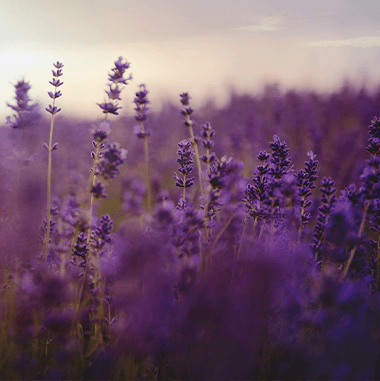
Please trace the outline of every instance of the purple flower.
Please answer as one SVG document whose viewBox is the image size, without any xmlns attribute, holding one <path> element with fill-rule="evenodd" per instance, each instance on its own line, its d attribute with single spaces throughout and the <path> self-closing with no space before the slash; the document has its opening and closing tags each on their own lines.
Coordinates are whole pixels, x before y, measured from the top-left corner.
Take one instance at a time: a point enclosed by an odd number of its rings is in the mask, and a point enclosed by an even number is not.
<svg viewBox="0 0 380 381">
<path fill-rule="evenodd" d="M 61 86 L 63 84 L 58 77 L 63 76 L 61 68 L 65 66 L 57 61 L 57 63 L 53 64 L 58 70 L 56 71 L 52 70 L 53 76 L 53 80 L 48 82 L 55 87 L 55 89 L 54 93 L 52 92 L 48 92 L 48 94 L 53 100 L 53 105 L 49 105 L 48 108 L 45 108 L 47 112 L 51 113 L 52 115 L 53 116 L 60 111 L 61 111 L 61 109 L 56 107 L 55 104 L 55 99 L 61 96 L 62 95 L 60 91 L 57 91 L 57 88 Z"/>
<path fill-rule="evenodd" d="M 95 198 L 96 199 L 103 198 L 107 198 L 108 196 L 105 191 L 105 189 L 102 183 L 101 182 L 97 182 L 94 186 L 91 187 L 91 189 L 90 193 L 93 193 Z"/>
<path fill-rule="evenodd" d="M 97 166 L 96 174 L 99 174 L 106 180 L 115 178 L 119 171 L 118 167 L 125 162 L 127 155 L 127 150 L 119 147 L 121 146 L 117 143 L 108 144 L 107 150 L 102 151 L 101 158 Z"/>
<path fill-rule="evenodd" d="M 193 161 L 191 157 L 194 155 L 193 151 L 191 147 L 191 143 L 187 140 L 183 140 L 177 145 L 180 147 L 177 152 L 177 155 L 179 155 L 179 157 L 176 161 L 180 164 L 180 168 L 178 169 L 182 174 L 187 175 L 191 173 L 192 169 L 191 164 L 193 164 Z"/>
<path fill-rule="evenodd" d="M 250 184 L 247 185 L 245 192 L 245 197 L 243 201 L 246 203 L 246 209 L 250 216 L 256 221 L 265 217 L 268 213 L 263 202 L 268 199 L 267 188 L 267 180 L 266 176 L 269 170 L 269 166 L 266 162 L 271 156 L 265 152 L 267 151 L 261 151 L 257 157 L 261 161 L 263 161 L 263 165 L 259 165 L 253 172 L 254 176 L 252 180 L 253 182 L 253 186 Z"/>
<path fill-rule="evenodd" d="M 56 106 L 49 105 L 49 107 L 47 108 L 45 108 L 45 110 L 53 115 L 57 114 L 60 110 L 61 112 L 61 108 L 57 108 Z"/>
<path fill-rule="evenodd" d="M 53 99 L 55 99 L 61 96 L 62 95 L 60 91 L 55 91 L 54 95 L 52 92 L 48 92 L 48 95 Z"/>
<path fill-rule="evenodd" d="M 312 189 L 316 188 L 316 185 L 313 183 L 318 179 L 317 172 L 318 160 L 315 160 L 316 156 L 312 151 L 308 151 L 309 161 L 305 163 L 305 168 L 299 171 L 296 176 L 298 189 L 298 193 L 300 198 L 299 201 L 301 208 L 301 218 L 300 233 L 304 226 L 311 218 L 311 214 L 304 210 L 312 204 L 308 198 L 312 193 Z"/>
<path fill-rule="evenodd" d="M 81 257 L 82 259 L 86 259 L 87 254 L 89 250 L 88 247 L 87 243 L 87 239 L 86 235 L 82 232 L 78 235 L 77 241 L 74 247 L 74 249 L 72 253 L 72 255 L 74 258 L 77 256 Z"/>
<path fill-rule="evenodd" d="M 55 65 L 53 62 L 53 66 L 57 68 L 57 69 L 61 69 L 64 65 L 61 63 L 57 61 L 57 62 Z"/>
<path fill-rule="evenodd" d="M 316 260 L 321 264 L 322 258 L 322 248 L 324 244 L 325 237 L 327 225 L 330 217 L 330 214 L 337 200 L 337 196 L 333 194 L 337 191 L 333 188 L 334 182 L 329 178 L 324 177 L 321 182 L 321 186 L 320 190 L 322 194 L 322 206 L 318 208 L 320 212 L 317 221 L 318 221 L 314 228 L 312 245 L 311 243 L 310 246 Z"/>
<path fill-rule="evenodd" d="M 136 106 L 135 110 L 137 115 L 136 115 L 135 119 L 140 122 L 144 121 L 148 118 L 149 114 L 149 110 L 147 106 L 150 103 L 147 98 L 148 91 L 146 89 L 144 84 L 140 84 L 140 91 L 136 93 L 136 98 L 135 96 L 134 102 Z"/>
<path fill-rule="evenodd" d="M 272 166 L 268 172 L 277 180 L 281 178 L 285 173 L 287 168 L 290 164 L 291 158 L 288 157 L 289 147 L 288 149 L 285 141 L 280 141 L 280 138 L 276 135 L 273 136 L 274 142 L 270 142 L 270 147 L 273 151 L 271 160 Z"/>
<path fill-rule="evenodd" d="M 117 111 L 119 109 L 121 109 L 121 107 L 118 107 L 117 104 L 115 104 L 111 102 L 105 102 L 101 104 L 98 104 L 99 106 L 103 111 L 103 113 L 108 114 L 119 115 Z"/>
<path fill-rule="evenodd" d="M 20 81 L 14 86 L 16 95 L 14 99 L 16 100 L 16 105 L 10 105 L 8 102 L 7 105 L 9 107 L 17 113 L 14 117 L 16 122 L 11 122 L 10 115 L 6 117 L 7 121 L 6 125 L 13 128 L 22 128 L 27 125 L 31 125 L 38 120 L 40 116 L 39 111 L 39 106 L 37 103 L 29 104 L 31 100 L 28 95 L 28 91 L 32 88 L 27 81 L 24 80 Z"/>
<path fill-rule="evenodd" d="M 106 91 L 109 101 L 97 105 L 102 109 L 104 114 L 109 114 L 118 115 L 117 110 L 122 108 L 118 107 L 117 100 L 121 100 L 120 95 L 122 88 L 118 87 L 121 84 L 127 85 L 127 81 L 131 80 L 132 76 L 130 74 L 129 78 L 124 78 L 125 71 L 129 68 L 130 64 L 127 62 L 123 63 L 123 58 L 119 57 L 118 61 L 114 62 L 115 66 L 112 70 L 114 74 L 109 74 L 109 81 L 112 82 L 108 85 L 109 87 L 109 91 Z"/>
<path fill-rule="evenodd" d="M 181 95 L 180 93 L 181 101 L 182 105 L 187 106 L 189 105 L 189 101 L 190 97 L 189 97 L 188 93 L 182 93 Z"/>
<path fill-rule="evenodd" d="M 269 154 L 264 150 L 265 151 L 260 151 L 259 155 L 257 157 L 260 161 L 264 161 L 264 162 L 270 158 L 270 154 Z"/>
<path fill-rule="evenodd" d="M 62 85 L 64 83 L 59 80 L 60 79 L 53 78 L 53 80 L 48 82 L 50 83 L 50 84 L 56 87 L 58 87 Z M 63 74 L 58 74 L 61 75 Z M 54 71 L 53 72 L 54 74 Z"/>
<path fill-rule="evenodd" d="M 121 100 L 120 96 L 121 92 L 121 90 L 117 85 L 109 84 L 109 91 L 106 91 L 107 94 L 109 99 L 112 100 Z"/>
<path fill-rule="evenodd" d="M 209 151 L 214 145 L 214 141 L 210 139 L 215 135 L 215 130 L 212 129 L 210 122 L 205 122 L 207 123 L 202 126 L 203 128 L 203 132 L 202 130 L 201 136 L 205 138 L 203 141 L 203 144 L 207 151 L 206 155 L 203 155 L 199 158 L 206 163 L 211 163 L 215 161 L 217 157 L 216 157 L 215 153 L 209 153 Z"/>
<path fill-rule="evenodd" d="M 114 83 L 116 84 L 120 83 L 121 84 L 127 85 L 127 81 L 132 79 L 132 77 L 130 74 L 129 78 L 124 79 L 124 74 L 126 70 L 130 67 L 130 63 L 127 62 L 123 63 L 123 59 L 124 58 L 120 57 L 117 59 L 119 60 L 114 62 L 115 66 L 116 67 L 112 69 L 113 73 L 114 74 L 109 74 L 109 81 Z"/>
<path fill-rule="evenodd" d="M 104 247 L 106 243 L 110 243 L 112 240 L 111 233 L 113 225 L 113 222 L 109 214 L 106 215 L 102 215 L 100 221 L 100 222 L 97 227 L 93 230 L 91 238 L 92 238 L 92 243 L 91 241 L 92 246 L 98 249 L 100 249 Z"/>
<path fill-rule="evenodd" d="M 175 171 L 173 177 L 176 181 L 175 185 L 179 187 L 186 188 L 191 187 L 194 183 L 194 177 L 189 178 L 184 180 L 178 177 L 178 176 Z"/>
<path fill-rule="evenodd" d="M 151 131 L 149 130 L 142 131 L 142 129 L 140 125 L 136 125 L 134 128 L 134 133 L 139 139 L 143 139 L 150 136 L 151 135 Z"/>
<path fill-rule="evenodd" d="M 190 178 L 185 177 L 191 173 L 193 168 L 191 166 L 193 163 L 192 157 L 194 154 L 191 144 L 188 140 L 183 140 L 177 145 L 180 147 L 177 152 L 179 157 L 176 161 L 181 165 L 178 169 L 184 176 L 184 180 L 179 178 L 175 172 L 174 176 L 172 177 L 176 179 L 176 186 L 184 188 L 191 187 L 194 183 L 194 177 Z"/>
<path fill-rule="evenodd" d="M 185 116 L 185 120 L 184 122 L 185 126 L 190 127 L 194 126 L 193 125 L 193 121 L 190 119 L 190 115 L 193 113 L 193 109 L 190 107 L 188 107 L 181 110 L 181 114 Z M 188 93 L 182 93 L 184 94 L 180 94 L 181 100 L 182 105 L 187 106 L 189 105 L 189 101 L 190 97 L 189 97 Z"/>
<path fill-rule="evenodd" d="M 100 143 L 104 141 L 108 137 L 108 133 L 106 131 L 99 129 L 98 129 L 93 132 L 93 137 L 94 141 Z M 97 143 L 94 144 L 94 148 L 96 144 Z"/>
</svg>

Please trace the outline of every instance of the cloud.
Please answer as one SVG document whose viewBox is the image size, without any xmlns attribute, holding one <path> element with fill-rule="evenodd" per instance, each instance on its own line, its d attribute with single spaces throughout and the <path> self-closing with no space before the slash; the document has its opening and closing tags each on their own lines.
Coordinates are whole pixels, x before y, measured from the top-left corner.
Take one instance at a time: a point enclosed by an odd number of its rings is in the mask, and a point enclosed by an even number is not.
<svg viewBox="0 0 380 381">
<path fill-rule="evenodd" d="M 350 39 L 338 40 L 326 40 L 304 43 L 300 46 L 307 47 L 316 47 L 333 46 L 337 47 L 346 46 L 365 48 L 376 46 L 380 46 L 380 37 L 372 37 L 368 36 L 366 37 L 354 38 Z"/>
<path fill-rule="evenodd" d="M 274 17 L 267 17 L 263 18 L 260 22 L 256 24 L 233 28 L 233 29 L 238 30 L 253 31 L 270 31 L 282 29 L 277 24 L 283 19 L 280 17 L 272 16 Z"/>
</svg>

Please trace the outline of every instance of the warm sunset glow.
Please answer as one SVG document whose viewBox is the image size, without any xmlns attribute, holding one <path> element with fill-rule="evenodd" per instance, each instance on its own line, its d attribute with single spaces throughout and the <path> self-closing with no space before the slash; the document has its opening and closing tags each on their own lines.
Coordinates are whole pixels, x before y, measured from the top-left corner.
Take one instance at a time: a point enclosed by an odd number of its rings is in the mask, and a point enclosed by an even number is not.
<svg viewBox="0 0 380 381">
<path fill-rule="evenodd" d="M 47 9 L 44 3 L 34 2 L 27 5 L 14 1 L 1 10 L 0 82 L 1 92 L 0 115 L 3 120 L 8 112 L 5 103 L 13 97 L 13 84 L 22 77 L 32 85 L 31 96 L 43 104 L 49 102 L 46 95 L 51 63 L 59 60 L 65 63 L 65 97 L 61 98 L 62 108 L 78 115 L 93 117 L 98 111 L 94 103 L 101 101 L 107 79 L 104 74 L 116 58 L 121 55 L 131 62 L 133 81 L 126 92 L 123 111 L 130 111 L 133 94 L 142 82 L 149 88 L 155 109 L 164 97 L 175 99 L 181 91 L 191 91 L 196 106 L 209 96 L 220 103 L 225 101 L 228 87 L 232 85 L 240 91 L 260 91 L 265 83 L 278 82 L 286 88 L 315 88 L 319 90 L 329 90 L 340 85 L 346 76 L 359 84 L 366 79 L 368 86 L 374 86 L 379 79 L 376 61 L 380 44 L 377 8 L 371 3 L 355 4 L 351 1 L 321 2 L 312 9 L 297 0 L 286 4 L 273 0 L 259 6 L 244 0 L 235 1 L 233 9 L 227 0 L 216 3 L 210 0 L 203 2 L 178 2 L 171 0 L 158 4 L 152 1 L 135 3 L 111 0 L 105 9 L 102 1 L 82 2 L 53 0 Z"/>
</svg>

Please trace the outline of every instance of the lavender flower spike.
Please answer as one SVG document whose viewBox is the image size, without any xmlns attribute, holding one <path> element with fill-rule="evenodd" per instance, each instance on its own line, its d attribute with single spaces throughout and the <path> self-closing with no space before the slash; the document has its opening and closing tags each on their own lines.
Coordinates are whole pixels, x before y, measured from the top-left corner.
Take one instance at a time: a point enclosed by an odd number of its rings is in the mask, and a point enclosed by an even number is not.
<svg viewBox="0 0 380 381">
<path fill-rule="evenodd" d="M 203 144 L 206 149 L 206 154 L 201 156 L 200 159 L 206 163 L 207 163 L 207 172 L 210 173 L 210 163 L 214 162 L 216 160 L 216 156 L 214 152 L 210 154 L 210 149 L 212 149 L 214 145 L 214 141 L 210 139 L 215 135 L 215 130 L 212 129 L 210 122 L 206 122 L 202 127 L 203 127 L 203 132 L 202 130 L 201 135 L 204 139 Z"/>
<path fill-rule="evenodd" d="M 146 181 L 148 192 L 148 206 L 149 214 L 152 215 L 152 210 L 150 177 L 149 156 L 148 143 L 147 139 L 150 135 L 150 131 L 145 129 L 144 123 L 147 119 L 149 115 L 149 111 L 147 105 L 150 103 L 147 97 L 148 93 L 146 89 L 144 84 L 140 84 L 140 91 L 136 93 L 136 96 L 134 100 L 136 107 L 135 109 L 136 113 L 135 119 L 139 122 L 139 125 L 135 126 L 134 132 L 139 139 L 143 139 L 144 143 L 145 156 L 146 166 Z"/>
<path fill-rule="evenodd" d="M 184 179 L 179 178 L 175 172 L 173 178 L 177 179 L 176 180 L 176 186 L 183 188 L 183 199 L 185 202 L 185 189 L 193 185 L 194 183 L 194 177 L 188 178 L 187 177 L 192 171 L 191 163 L 193 164 L 192 156 L 194 155 L 191 145 L 189 141 L 184 139 L 177 145 L 180 147 L 177 152 L 180 157 L 176 160 L 180 165 L 179 171 L 184 175 Z"/>
<path fill-rule="evenodd" d="M 140 91 L 136 93 L 136 98 L 135 96 L 134 102 L 136 106 L 135 110 L 137 115 L 136 115 L 135 119 L 138 121 L 144 121 L 148 118 L 149 114 L 149 110 L 147 106 L 150 103 L 147 97 L 148 92 L 146 89 L 144 84 L 140 84 Z"/>
<path fill-rule="evenodd" d="M 181 110 L 181 114 L 185 116 L 185 120 L 184 123 L 189 129 L 190 137 L 190 141 L 192 146 L 195 154 L 197 164 L 199 183 L 199 187 L 201 195 L 203 195 L 202 178 L 201 174 L 201 170 L 200 157 L 197 145 L 198 139 L 195 138 L 193 130 L 193 122 L 190 117 L 193 111 L 192 107 L 187 107 Z M 181 94 L 180 94 L 182 106 L 189 106 L 189 101 L 190 97 L 189 97 L 188 93 L 183 93 Z"/>
<path fill-rule="evenodd" d="M 61 92 L 56 89 L 64 83 L 57 78 L 63 75 L 61 70 L 64 65 L 57 61 L 57 63 L 53 64 L 57 71 L 52 70 L 53 76 L 54 77 L 52 82 L 48 82 L 55 87 L 54 95 L 52 92 L 48 92 L 48 94 L 53 100 L 53 104 L 49 106 L 46 111 L 52 114 L 51 121 L 49 142 L 50 145 L 44 144 L 45 148 L 47 147 L 49 153 L 48 162 L 48 169 L 47 200 L 47 225 L 45 245 L 44 249 L 45 251 L 45 262 L 47 262 L 48 249 L 50 240 L 50 224 L 51 214 L 50 209 L 51 205 L 51 181 L 52 151 L 57 149 L 59 143 L 52 144 L 53 129 L 54 123 L 54 115 L 58 113 L 61 109 L 56 107 L 55 104 L 56 98 L 61 97 Z"/>
<path fill-rule="evenodd" d="M 127 62 L 123 63 L 123 58 L 119 57 L 118 61 L 114 62 L 115 66 L 112 70 L 114 74 L 109 74 L 109 91 L 105 91 L 108 96 L 108 102 L 106 101 L 103 103 L 97 105 L 102 109 L 104 114 L 118 115 L 117 110 L 122 107 L 118 107 L 117 100 L 121 100 L 120 95 L 122 88 L 119 86 L 122 84 L 127 85 L 127 81 L 132 79 L 131 74 L 128 78 L 124 78 L 125 71 L 130 67 L 130 63 Z"/>
<path fill-rule="evenodd" d="M 296 176 L 299 196 L 300 197 L 301 215 L 301 219 L 298 232 L 299 232 L 298 244 L 301 240 L 301 234 L 304 227 L 311 218 L 311 214 L 309 212 L 305 212 L 305 209 L 313 203 L 307 198 L 312 195 L 312 189 L 316 188 L 316 185 L 313 183 L 318 179 L 317 172 L 318 160 L 316 160 L 316 156 L 312 150 L 306 153 L 309 157 L 309 161 L 305 163 L 305 167 L 302 171 L 301 169 Z"/>
<path fill-rule="evenodd" d="M 28 95 L 28 91 L 32 88 L 31 87 L 28 82 L 24 80 L 20 81 L 14 86 L 16 95 L 14 99 L 16 100 L 16 106 L 7 103 L 8 108 L 9 107 L 17 113 L 14 117 L 16 122 L 12 122 L 10 116 L 6 117 L 7 121 L 6 125 L 13 128 L 22 128 L 35 122 L 34 118 L 35 119 L 39 118 L 39 113 L 38 109 L 39 107 L 37 103 L 29 104 L 31 100 Z"/>
</svg>

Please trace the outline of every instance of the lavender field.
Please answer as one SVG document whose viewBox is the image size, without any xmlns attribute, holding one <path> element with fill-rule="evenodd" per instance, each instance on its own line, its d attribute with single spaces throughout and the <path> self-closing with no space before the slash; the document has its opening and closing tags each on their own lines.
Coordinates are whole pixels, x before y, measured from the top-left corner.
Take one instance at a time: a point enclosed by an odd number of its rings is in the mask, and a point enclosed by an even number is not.
<svg viewBox="0 0 380 381">
<path fill-rule="evenodd" d="M 52 103 L 43 105 L 29 98 L 30 85 L 26 79 L 15 84 L 15 98 L 8 100 L 9 116 L 0 121 L 0 212 L 0 268 L 2 282 L 0 304 L 0 380 L 8 380 L 320 380 L 380 380 L 380 119 L 380 94 L 354 88 L 349 82 L 333 94 L 280 90 L 278 85 L 267 85 L 260 96 L 231 92 L 228 104 L 220 109 L 212 101 L 193 111 L 191 93 L 178 94 L 178 103 L 167 102 L 159 112 L 150 112 L 149 84 L 134 83 L 128 61 L 120 57 L 108 75 L 107 100 L 93 107 L 99 118 L 96 123 L 70 118 L 70 110 L 60 109 L 60 96 L 65 97 L 65 72 L 71 69 L 58 61 L 52 68 L 52 81 L 45 86 Z M 118 105 L 126 93 L 135 95 L 128 111 Z"/>
</svg>

